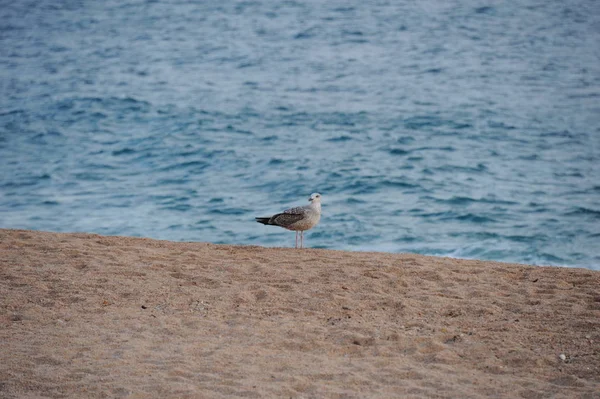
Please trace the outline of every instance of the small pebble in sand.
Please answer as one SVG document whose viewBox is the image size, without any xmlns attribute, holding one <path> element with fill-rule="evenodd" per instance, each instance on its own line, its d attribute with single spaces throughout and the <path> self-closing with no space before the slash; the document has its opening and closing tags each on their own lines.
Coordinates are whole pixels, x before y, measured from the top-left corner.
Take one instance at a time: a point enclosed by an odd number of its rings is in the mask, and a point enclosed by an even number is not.
<svg viewBox="0 0 600 399">
<path fill-rule="evenodd" d="M 564 354 L 560 354 L 559 357 L 563 362 L 566 361 L 566 355 Z"/>
</svg>

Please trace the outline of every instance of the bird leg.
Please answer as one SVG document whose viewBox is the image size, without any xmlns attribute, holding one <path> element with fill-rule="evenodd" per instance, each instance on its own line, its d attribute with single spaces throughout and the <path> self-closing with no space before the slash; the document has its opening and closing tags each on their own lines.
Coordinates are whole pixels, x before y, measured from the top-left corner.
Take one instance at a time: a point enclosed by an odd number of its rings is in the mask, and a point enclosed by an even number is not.
<svg viewBox="0 0 600 399">
<path fill-rule="evenodd" d="M 295 234 L 295 248 L 298 248 L 298 231 L 296 231 Z"/>
<path fill-rule="evenodd" d="M 301 236 L 301 248 L 303 248 L 303 232 L 302 230 L 300 234 Z"/>
</svg>

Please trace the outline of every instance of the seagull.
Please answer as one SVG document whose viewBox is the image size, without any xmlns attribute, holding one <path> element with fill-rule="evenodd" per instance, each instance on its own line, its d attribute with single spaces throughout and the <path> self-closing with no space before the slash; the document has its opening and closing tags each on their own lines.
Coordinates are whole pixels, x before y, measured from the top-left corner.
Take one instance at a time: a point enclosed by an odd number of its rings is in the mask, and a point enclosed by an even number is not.
<svg viewBox="0 0 600 399">
<path fill-rule="evenodd" d="M 255 217 L 256 221 L 265 225 L 272 225 L 282 227 L 296 232 L 296 237 L 295 248 L 298 248 L 298 232 L 300 232 L 300 248 L 303 248 L 303 232 L 312 228 L 318 224 L 321 216 L 321 194 L 317 193 L 312 193 L 309 199 L 310 204 L 305 206 L 291 208 L 269 217 Z"/>
</svg>

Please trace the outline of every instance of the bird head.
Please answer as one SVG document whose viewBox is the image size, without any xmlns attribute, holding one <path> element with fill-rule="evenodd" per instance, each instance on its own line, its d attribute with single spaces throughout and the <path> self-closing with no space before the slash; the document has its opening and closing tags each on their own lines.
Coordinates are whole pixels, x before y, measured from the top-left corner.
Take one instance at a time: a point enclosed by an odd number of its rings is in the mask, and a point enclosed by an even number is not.
<svg viewBox="0 0 600 399">
<path fill-rule="evenodd" d="M 317 193 L 312 193 L 309 199 L 309 202 L 320 202 L 321 200 L 321 194 Z"/>
</svg>

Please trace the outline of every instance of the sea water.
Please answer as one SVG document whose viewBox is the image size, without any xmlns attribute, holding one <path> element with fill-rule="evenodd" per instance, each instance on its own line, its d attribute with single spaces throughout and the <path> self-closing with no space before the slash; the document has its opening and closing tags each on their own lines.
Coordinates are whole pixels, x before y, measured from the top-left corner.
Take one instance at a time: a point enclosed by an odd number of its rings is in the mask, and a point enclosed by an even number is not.
<svg viewBox="0 0 600 399">
<path fill-rule="evenodd" d="M 492 1 L 191 1 L 173 0 L 43 1 L 0 1 L 0 227 L 149 237 L 169 240 L 293 247 L 295 233 L 255 223 L 254 216 L 267 216 L 291 206 L 304 205 L 313 191 L 323 194 L 322 223 L 304 235 L 307 246 L 345 250 L 401 252 L 600 269 L 600 4 L 597 0 L 496 2 Z"/>
</svg>

